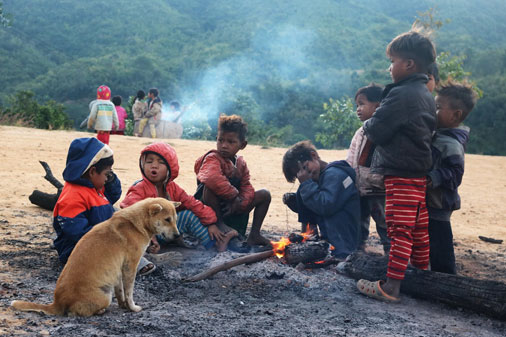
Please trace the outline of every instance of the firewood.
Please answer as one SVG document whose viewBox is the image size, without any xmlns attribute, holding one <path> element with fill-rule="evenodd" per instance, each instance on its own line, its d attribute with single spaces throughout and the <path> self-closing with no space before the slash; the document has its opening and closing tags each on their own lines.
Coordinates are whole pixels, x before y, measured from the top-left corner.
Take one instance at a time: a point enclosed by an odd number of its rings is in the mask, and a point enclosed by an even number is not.
<svg viewBox="0 0 506 337">
<path fill-rule="evenodd" d="M 270 257 L 274 254 L 274 251 L 270 250 L 262 252 L 256 253 L 245 256 L 228 261 L 222 264 L 209 269 L 201 273 L 195 275 L 184 280 L 190 282 L 194 282 L 206 279 L 217 273 L 221 271 L 227 270 L 233 267 L 243 264 L 249 264 L 260 261 L 266 259 Z"/>
<path fill-rule="evenodd" d="M 43 177 L 60 191 L 63 189 L 63 184 L 56 178 L 54 176 L 49 166 L 46 162 L 42 161 L 39 161 L 39 162 L 43 167 L 46 173 L 47 174 Z"/>
<path fill-rule="evenodd" d="M 316 261 L 322 260 L 328 255 L 329 251 L 329 244 L 324 241 L 309 241 L 301 243 L 286 245 L 284 258 L 287 263 L 292 265 L 296 265 L 299 263 L 308 263 Z"/>
<path fill-rule="evenodd" d="M 401 286 L 401 292 L 419 298 L 445 303 L 451 306 L 464 308 L 503 320 L 506 320 L 506 284 L 498 281 L 475 279 L 463 276 L 420 270 L 408 266 L 405 274 L 405 278 Z M 388 260 L 388 256 L 374 256 L 361 253 L 355 253 L 345 262 L 339 265 L 339 269 L 349 276 L 355 279 L 365 279 L 373 281 L 385 278 Z"/>
<path fill-rule="evenodd" d="M 30 202 L 42 208 L 53 211 L 54 207 L 63 188 L 63 184 L 56 178 L 54 176 L 48 164 L 43 161 L 39 161 L 46 173 L 44 177 L 47 181 L 51 183 L 53 186 L 57 188 L 57 193 L 53 194 L 43 192 L 35 189 L 29 197 Z"/>
<path fill-rule="evenodd" d="M 503 240 L 497 239 L 481 236 L 479 236 L 479 240 L 480 239 L 483 241 L 496 244 L 502 244 Z"/>
</svg>

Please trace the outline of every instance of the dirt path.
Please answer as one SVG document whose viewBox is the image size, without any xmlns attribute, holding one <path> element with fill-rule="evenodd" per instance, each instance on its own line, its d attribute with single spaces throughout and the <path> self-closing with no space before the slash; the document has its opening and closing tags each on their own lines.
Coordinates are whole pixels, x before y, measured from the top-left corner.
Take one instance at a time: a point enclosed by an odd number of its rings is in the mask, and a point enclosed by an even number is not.
<svg viewBox="0 0 506 337">
<path fill-rule="evenodd" d="M 54 188 L 41 177 L 45 174 L 37 160 L 46 160 L 59 179 L 64 166 L 67 149 L 72 139 L 88 135 L 79 132 L 49 131 L 0 126 L 0 310 L 0 335 L 116 336 L 163 335 L 184 336 L 479 336 L 505 336 L 506 323 L 476 314 L 405 296 L 400 305 L 388 305 L 360 296 L 355 289 L 355 282 L 337 273 L 335 268 L 298 271 L 274 258 L 249 266 L 242 266 L 218 274 L 211 279 L 194 283 L 183 283 L 182 279 L 235 256 L 231 253 L 216 254 L 198 250 L 185 251 L 186 257 L 182 266 L 174 269 L 162 266 L 149 276 L 137 279 L 134 297 L 144 309 L 141 313 L 124 312 L 115 302 L 103 316 L 90 318 L 50 317 L 32 313 L 15 313 L 8 306 L 13 299 L 26 299 L 46 303 L 51 301 L 55 283 L 61 268 L 51 247 L 52 240 L 51 213 L 32 206 L 27 197 L 35 189 L 54 193 Z M 463 208 L 453 216 L 453 224 L 459 273 L 468 276 L 504 280 L 506 275 L 505 256 L 506 244 L 496 245 L 479 240 L 478 235 L 506 240 L 506 229 L 504 217 L 506 194 L 506 157 L 467 155 L 466 171 L 461 189 Z M 249 146 L 242 152 L 249 166 L 255 188 L 269 188 L 273 198 L 264 229 L 266 235 L 275 238 L 299 228 L 295 217 L 280 203 L 283 192 L 296 190 L 297 186 L 285 182 L 281 170 L 281 158 L 286 149 Z M 111 136 L 111 145 L 115 152 L 115 170 L 122 181 L 124 193 L 132 182 L 139 178 L 138 153 L 150 140 L 130 137 Z M 213 142 L 169 140 L 178 153 L 181 169 L 176 182 L 191 193 L 195 190 L 194 159 L 215 146 Z M 344 159 L 346 151 L 319 151 L 324 160 Z M 370 240 L 369 251 L 381 251 L 375 232 Z"/>
</svg>

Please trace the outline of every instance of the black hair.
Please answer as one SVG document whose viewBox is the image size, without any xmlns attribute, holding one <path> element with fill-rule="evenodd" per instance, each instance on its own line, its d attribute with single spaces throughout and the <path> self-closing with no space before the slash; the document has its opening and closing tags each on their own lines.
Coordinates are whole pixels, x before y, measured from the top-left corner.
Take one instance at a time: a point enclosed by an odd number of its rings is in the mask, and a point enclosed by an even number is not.
<svg viewBox="0 0 506 337">
<path fill-rule="evenodd" d="M 170 102 L 169 105 L 170 106 L 175 106 L 173 107 L 177 110 L 180 110 L 181 104 L 176 100 L 174 100 Z"/>
<path fill-rule="evenodd" d="M 149 93 L 154 95 L 154 97 L 158 97 L 159 93 L 158 89 L 154 88 L 150 88 L 152 89 L 149 89 Z"/>
<path fill-rule="evenodd" d="M 112 99 L 112 103 L 116 106 L 120 106 L 122 102 L 122 97 L 118 95 L 119 96 L 114 96 Z"/>
<path fill-rule="evenodd" d="M 143 90 L 139 90 L 137 93 L 136 98 L 140 100 L 143 100 L 144 99 L 146 95 L 144 91 Z"/>
<path fill-rule="evenodd" d="M 439 74 L 439 70 L 436 62 L 434 62 L 429 65 L 427 69 L 427 73 L 428 75 L 432 75 L 434 78 L 436 85 L 439 84 L 440 80 Z"/>
<path fill-rule="evenodd" d="M 83 175 L 84 176 L 86 176 L 89 172 L 92 167 L 94 167 L 97 173 L 99 174 L 107 168 L 111 167 L 114 163 L 114 159 L 113 156 L 111 156 L 109 157 L 100 159 L 98 162 L 92 165 L 88 169 Z"/>
<path fill-rule="evenodd" d="M 362 94 L 366 97 L 369 102 L 380 102 L 382 98 L 383 88 L 383 87 L 374 83 L 370 83 L 369 85 L 358 89 L 355 95 L 355 102 L 357 98 L 357 97 Z"/>
<path fill-rule="evenodd" d="M 248 132 L 247 123 L 239 116 L 234 114 L 229 116 L 221 115 L 218 122 L 218 131 L 225 132 L 233 132 L 237 133 L 239 140 L 242 142 L 246 140 L 247 132 Z"/>
<path fill-rule="evenodd" d="M 387 47 L 386 52 L 389 57 L 393 56 L 397 56 L 404 59 L 412 59 L 415 63 L 417 67 L 417 72 L 426 73 L 429 65 L 435 62 L 436 57 L 436 53 L 434 45 L 430 39 L 422 34 L 415 31 L 410 31 L 399 35 L 390 42 Z"/>
<path fill-rule="evenodd" d="M 452 109 L 462 109 L 462 114 L 460 122 L 463 122 L 467 117 L 469 113 L 474 107 L 477 100 L 477 96 L 472 87 L 469 83 L 465 82 L 458 83 L 450 80 L 446 83 L 436 90 L 437 95 L 445 97 L 449 99 L 449 104 Z"/>
<path fill-rule="evenodd" d="M 316 153 L 318 155 L 317 151 L 313 144 L 308 140 L 304 140 L 306 141 L 301 141 L 295 144 L 284 154 L 282 162 L 282 169 L 285 177 L 288 182 L 294 182 L 296 178 L 297 173 L 299 170 L 299 163 L 306 162 L 304 161 L 312 160 L 312 153 Z"/>
</svg>

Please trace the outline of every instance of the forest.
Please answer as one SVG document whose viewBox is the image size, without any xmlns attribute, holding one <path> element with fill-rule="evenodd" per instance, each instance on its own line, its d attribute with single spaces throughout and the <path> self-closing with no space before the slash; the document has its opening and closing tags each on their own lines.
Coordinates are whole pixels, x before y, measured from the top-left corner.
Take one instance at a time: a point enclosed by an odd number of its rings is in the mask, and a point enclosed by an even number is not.
<svg viewBox="0 0 506 337">
<path fill-rule="evenodd" d="M 385 85 L 390 82 L 385 47 L 393 37 L 408 30 L 416 19 L 434 27 L 433 38 L 446 76 L 469 79 L 479 90 L 481 97 L 465 123 L 472 131 L 466 152 L 493 155 L 506 154 L 506 110 L 506 73 L 506 2 L 499 0 L 482 1 L 474 0 L 395 0 L 386 2 L 378 0 L 351 1 L 347 0 L 258 0 L 254 1 L 160 0 L 142 1 L 4 0 L 0 5 L 0 123 L 48 128 L 77 128 L 88 113 L 88 103 L 95 98 L 96 87 L 107 84 L 115 95 L 122 95 L 124 104 L 140 89 L 158 88 L 165 103 L 175 99 L 190 108 L 184 116 L 185 138 L 211 139 L 215 136 L 216 120 L 220 113 L 243 115 L 248 122 L 250 142 L 275 146 L 285 146 L 302 139 L 312 139 L 319 147 L 346 148 L 360 120 L 354 117 L 353 97 L 358 88 L 373 82 Z M 27 112 L 35 111 L 36 118 Z"/>
</svg>

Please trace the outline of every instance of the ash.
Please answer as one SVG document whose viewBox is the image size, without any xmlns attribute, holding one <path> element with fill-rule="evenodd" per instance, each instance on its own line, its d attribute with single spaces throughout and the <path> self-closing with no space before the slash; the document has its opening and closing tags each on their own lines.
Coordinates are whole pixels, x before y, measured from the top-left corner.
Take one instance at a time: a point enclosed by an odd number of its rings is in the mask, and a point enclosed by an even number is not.
<svg viewBox="0 0 506 337">
<path fill-rule="evenodd" d="M 299 270 L 274 257 L 249 265 L 241 265 L 219 273 L 206 280 L 192 283 L 183 279 L 245 254 L 227 252 L 218 254 L 200 249 L 177 249 L 184 254 L 184 262 L 180 267 L 158 266 L 156 271 L 148 276 L 137 277 L 133 299 L 144 308 L 140 313 L 128 312 L 118 307 L 115 299 L 104 315 L 89 318 L 57 317 L 34 313 L 16 312 L 9 308 L 10 302 L 16 298 L 44 303 L 51 303 L 56 281 L 61 270 L 55 251 L 50 247 L 49 230 L 31 232 L 24 240 L 1 239 L 0 303 L 2 308 L 0 319 L 0 335 L 11 336 L 22 334 L 33 336 L 287 336 L 503 336 L 506 332 L 505 323 L 472 313 L 404 296 L 400 304 L 387 304 L 359 295 L 354 281 L 338 273 L 336 266 L 310 270 Z"/>
</svg>

